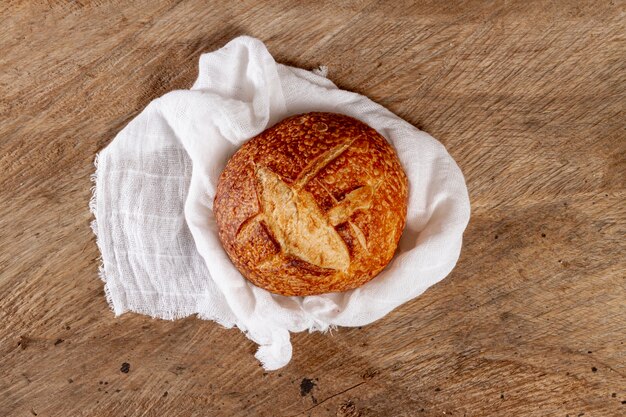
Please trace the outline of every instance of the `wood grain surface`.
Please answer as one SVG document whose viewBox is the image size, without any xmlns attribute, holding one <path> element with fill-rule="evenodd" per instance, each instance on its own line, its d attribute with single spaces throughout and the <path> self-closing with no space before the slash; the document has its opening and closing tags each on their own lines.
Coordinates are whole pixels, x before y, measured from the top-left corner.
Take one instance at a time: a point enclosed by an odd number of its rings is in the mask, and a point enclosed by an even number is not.
<svg viewBox="0 0 626 417">
<path fill-rule="evenodd" d="M 0 6 L 0 371 L 0 415 L 5 416 L 549 416 L 622 416 L 626 414 L 626 126 L 626 6 L 623 1 L 583 2 L 549 1 L 468 2 L 288 1 L 277 2 L 225 1 L 47 1 L 4 1 Z M 169 322 L 134 314 L 114 318 L 105 301 L 102 284 L 97 275 L 98 256 L 88 209 L 94 155 L 151 100 L 173 89 L 189 88 L 196 76 L 198 58 L 242 33 L 260 37 L 279 61 L 306 68 L 329 65 L 329 77 L 341 87 L 363 93 L 442 141 L 466 175 L 473 211 L 459 265 L 448 278 L 371 326 L 293 336 L 294 360 L 281 371 L 264 373 L 253 356 L 256 347 L 239 332 L 193 318 Z"/>
</svg>

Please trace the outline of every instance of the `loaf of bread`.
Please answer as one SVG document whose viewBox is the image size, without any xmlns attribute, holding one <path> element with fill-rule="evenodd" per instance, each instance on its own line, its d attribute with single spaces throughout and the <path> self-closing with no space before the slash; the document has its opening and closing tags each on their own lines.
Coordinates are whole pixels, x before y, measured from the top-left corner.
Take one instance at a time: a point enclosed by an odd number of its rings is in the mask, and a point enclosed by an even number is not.
<svg viewBox="0 0 626 417">
<path fill-rule="evenodd" d="M 220 177 L 214 204 L 214 211 L 222 245 L 237 269 L 252 283 L 273 293 L 292 296 L 300 296 L 343 291 L 355 288 L 369 281 L 387 265 L 393 256 L 405 224 L 408 192 L 407 178 L 393 148 L 380 134 L 366 124 L 348 116 L 331 113 L 308 113 L 287 118 L 244 144 L 229 161 Z"/>
</svg>

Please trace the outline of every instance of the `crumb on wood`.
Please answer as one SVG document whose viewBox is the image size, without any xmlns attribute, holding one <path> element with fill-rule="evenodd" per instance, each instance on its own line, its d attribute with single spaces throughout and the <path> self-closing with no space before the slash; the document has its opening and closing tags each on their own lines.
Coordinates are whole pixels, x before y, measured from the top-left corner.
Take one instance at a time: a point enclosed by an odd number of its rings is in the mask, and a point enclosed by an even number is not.
<svg viewBox="0 0 626 417">
<path fill-rule="evenodd" d="M 300 393 L 303 397 L 310 393 L 316 385 L 316 383 L 311 379 L 307 378 L 303 378 L 300 384 Z"/>
<path fill-rule="evenodd" d="M 359 412 L 356 406 L 352 400 L 348 400 L 348 401 L 340 405 L 338 409 L 337 408 L 336 416 L 339 417 L 359 417 L 361 416 L 361 412 Z"/>
<path fill-rule="evenodd" d="M 20 336 L 20 340 L 18 341 L 17 345 L 21 347 L 22 350 L 24 350 L 27 348 L 31 341 L 31 339 L 26 336 Z"/>
</svg>

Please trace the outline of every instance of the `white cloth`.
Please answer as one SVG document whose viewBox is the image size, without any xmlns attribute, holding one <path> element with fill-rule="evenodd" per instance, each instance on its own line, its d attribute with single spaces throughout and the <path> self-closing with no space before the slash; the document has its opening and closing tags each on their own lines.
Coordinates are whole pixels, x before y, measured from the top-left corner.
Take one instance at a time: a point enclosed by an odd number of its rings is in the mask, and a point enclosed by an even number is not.
<svg viewBox="0 0 626 417">
<path fill-rule="evenodd" d="M 325 330 L 333 326 L 361 326 L 375 321 L 445 277 L 454 267 L 460 252 L 463 232 L 469 220 L 470 206 L 464 178 L 457 165 L 440 143 L 362 95 L 338 89 L 331 81 L 315 73 L 276 63 L 262 42 L 250 37 L 238 37 L 219 50 L 200 56 L 198 79 L 190 90 L 175 91 L 153 101 L 97 155 L 94 192 L 90 206 L 95 216 L 93 225 L 102 259 L 101 273 L 108 301 L 116 315 L 131 311 L 166 319 L 175 319 L 194 314 L 227 327 L 236 326 L 260 346 L 256 356 L 267 370 L 279 369 L 291 360 L 290 332 Z M 249 283 L 233 266 L 219 243 L 212 207 L 218 177 L 229 157 L 247 140 L 285 117 L 311 111 L 327 111 L 350 115 L 372 126 L 393 144 L 406 171 L 410 185 L 407 224 L 396 256 L 384 271 L 364 286 L 347 292 L 304 297 L 288 297 L 272 294 Z"/>
</svg>

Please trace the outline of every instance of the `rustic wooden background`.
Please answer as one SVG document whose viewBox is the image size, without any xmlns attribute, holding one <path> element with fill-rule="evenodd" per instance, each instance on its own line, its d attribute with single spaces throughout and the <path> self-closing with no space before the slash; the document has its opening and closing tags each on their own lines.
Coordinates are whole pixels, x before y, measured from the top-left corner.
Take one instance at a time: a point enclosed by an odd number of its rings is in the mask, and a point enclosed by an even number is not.
<svg viewBox="0 0 626 417">
<path fill-rule="evenodd" d="M 307 1 L 50 1 L 4 1 L 0 6 L 0 335 L 0 416 L 331 416 L 626 416 L 626 128 L 626 2 L 471 2 L 447 6 L 447 2 Z M 170 323 L 130 313 L 115 319 L 107 306 L 97 273 L 98 255 L 87 206 L 94 155 L 151 100 L 173 89 L 188 88 L 195 79 L 199 54 L 216 49 L 240 33 L 260 37 L 279 61 L 307 68 L 328 64 L 330 78 L 340 86 L 367 95 L 442 141 L 465 173 L 474 211 L 458 266 L 446 280 L 374 324 L 358 329 L 342 328 L 332 334 L 295 334 L 293 362 L 280 371 L 265 374 L 253 357 L 255 346 L 240 333 L 194 317 Z"/>
</svg>

